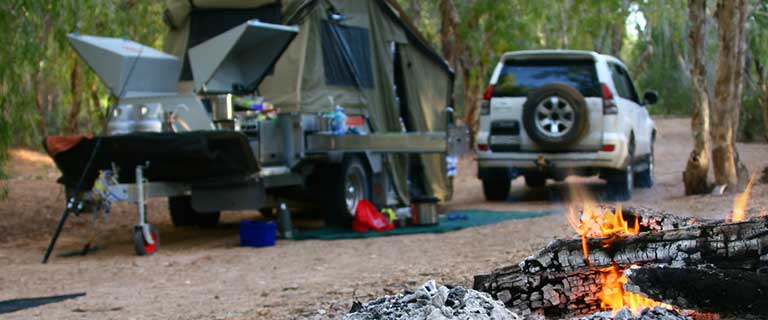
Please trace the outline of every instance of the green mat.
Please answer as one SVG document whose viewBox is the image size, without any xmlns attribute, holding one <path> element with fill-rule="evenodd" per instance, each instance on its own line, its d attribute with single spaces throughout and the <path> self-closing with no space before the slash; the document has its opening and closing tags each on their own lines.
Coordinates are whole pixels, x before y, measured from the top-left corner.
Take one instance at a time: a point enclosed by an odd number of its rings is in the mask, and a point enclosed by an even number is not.
<svg viewBox="0 0 768 320">
<path fill-rule="evenodd" d="M 348 228 L 338 227 L 327 227 L 319 229 L 309 230 L 303 230 L 294 234 L 294 240 L 305 240 L 314 239 L 325 240 L 346 239 L 367 238 L 389 236 L 414 234 L 429 233 L 444 233 L 479 226 L 493 224 L 509 220 L 525 219 L 546 216 L 556 213 L 556 211 L 532 212 L 507 212 L 480 210 L 462 210 L 452 212 L 448 214 L 440 215 L 440 224 L 432 226 L 409 226 L 383 232 L 356 232 Z M 448 216 L 465 215 L 467 219 L 450 220 Z"/>
</svg>

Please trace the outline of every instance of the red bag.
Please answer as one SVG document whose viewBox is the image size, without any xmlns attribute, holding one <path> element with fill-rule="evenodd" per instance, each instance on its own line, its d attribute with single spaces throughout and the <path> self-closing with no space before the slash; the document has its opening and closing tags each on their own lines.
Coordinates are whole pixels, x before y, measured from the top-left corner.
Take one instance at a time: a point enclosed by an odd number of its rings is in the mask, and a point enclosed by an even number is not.
<svg viewBox="0 0 768 320">
<path fill-rule="evenodd" d="M 376 207 L 369 201 L 364 199 L 358 204 L 355 217 L 352 226 L 353 230 L 357 232 L 366 232 L 372 229 L 372 230 L 380 232 L 394 229 L 394 227 L 384 215 L 380 213 Z"/>
</svg>

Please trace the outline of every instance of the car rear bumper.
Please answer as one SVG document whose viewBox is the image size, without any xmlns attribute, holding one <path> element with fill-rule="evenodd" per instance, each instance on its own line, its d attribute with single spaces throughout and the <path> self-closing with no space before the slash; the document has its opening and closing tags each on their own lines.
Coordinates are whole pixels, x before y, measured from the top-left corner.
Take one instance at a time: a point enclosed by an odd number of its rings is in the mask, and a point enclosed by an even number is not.
<svg viewBox="0 0 768 320">
<path fill-rule="evenodd" d="M 619 135 L 613 136 L 607 133 L 604 137 L 604 145 L 613 145 L 613 151 L 573 152 L 506 152 L 478 151 L 477 161 L 480 168 L 507 168 L 530 169 L 537 168 L 543 166 L 558 168 L 596 168 L 621 169 L 626 166 L 627 145 L 626 140 Z"/>
</svg>

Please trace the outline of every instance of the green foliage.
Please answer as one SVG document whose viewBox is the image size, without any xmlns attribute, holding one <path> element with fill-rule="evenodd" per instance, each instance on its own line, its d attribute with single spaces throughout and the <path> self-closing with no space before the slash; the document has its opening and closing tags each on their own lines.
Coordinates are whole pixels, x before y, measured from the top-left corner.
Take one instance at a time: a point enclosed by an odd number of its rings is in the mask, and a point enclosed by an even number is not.
<svg viewBox="0 0 768 320">
<path fill-rule="evenodd" d="M 66 0 L 48 1 L 26 0 L 5 0 L 0 3 L 0 58 L 0 168 L 6 157 L 7 149 L 15 144 L 38 147 L 43 135 L 50 134 L 99 132 L 109 94 L 95 76 L 77 57 L 68 45 L 66 35 L 71 32 L 79 31 L 85 34 L 120 37 L 124 36 L 160 48 L 165 30 L 162 21 L 163 2 L 150 0 Z M 73 109 L 78 100 L 80 107 Z"/>
<path fill-rule="evenodd" d="M 762 140 L 764 131 L 764 125 L 761 118 L 762 112 L 760 102 L 760 95 L 750 91 L 744 98 L 742 104 L 742 108 L 740 114 L 739 137 L 743 140 L 749 141 Z"/>
<path fill-rule="evenodd" d="M 647 23 L 643 30 L 638 30 L 638 37 L 633 43 L 629 54 L 628 65 L 633 72 L 638 90 L 655 90 L 659 93 L 660 99 L 659 104 L 650 107 L 651 114 L 672 115 L 690 115 L 692 104 L 692 86 L 688 63 L 687 40 L 688 24 L 687 17 L 688 13 L 686 1 L 682 0 L 656 1 L 638 3 L 638 10 L 643 13 Z"/>
<path fill-rule="evenodd" d="M 740 119 L 741 122 L 739 135 L 746 140 L 757 140 L 767 136 L 768 128 L 765 128 L 766 124 L 762 120 L 762 116 L 764 112 L 768 112 L 768 106 L 761 106 L 761 98 L 766 99 L 760 89 L 761 84 L 759 80 L 768 81 L 768 40 L 768 0 L 754 1 L 753 13 L 748 20 L 749 26 L 749 47 L 750 53 L 749 57 L 754 61 L 748 61 L 753 67 L 750 75 L 748 84 L 745 88 L 744 97 Z M 762 66 L 762 70 L 758 69 L 758 65 Z M 757 73 L 762 71 L 762 75 Z"/>
<path fill-rule="evenodd" d="M 453 0 L 460 18 L 457 28 L 457 39 L 462 45 L 457 92 L 475 97 L 481 94 L 499 56 L 506 51 L 552 48 L 594 50 L 606 53 L 617 53 L 632 69 L 639 90 L 656 89 L 662 98 L 660 104 L 652 108 L 653 114 L 690 114 L 691 94 L 687 60 L 687 0 L 650 1 L 616 0 Z M 65 35 L 76 30 L 86 34 L 129 38 L 160 49 L 166 29 L 162 22 L 163 1 L 145 0 L 65 0 L 49 1 L 27 0 L 0 0 L 0 93 L 0 175 L 8 147 L 16 145 L 37 146 L 44 135 L 67 133 L 99 133 L 108 102 L 108 92 L 68 46 Z M 768 0 L 752 0 L 753 13 L 749 20 L 750 50 L 755 61 L 768 66 Z M 416 3 L 421 8 L 417 23 L 422 32 L 439 49 L 441 32 L 440 0 L 398 0 L 405 9 Z M 746 85 L 741 129 L 750 130 L 760 127 L 759 89 L 753 84 Z M 708 56 L 710 78 L 714 78 L 717 49 L 716 26 L 711 23 Z M 646 28 L 638 28 L 637 35 L 625 33 L 627 19 L 633 13 L 642 12 L 647 22 Z M 462 99 L 458 97 L 457 114 L 463 114 Z M 751 82 L 757 81 L 757 74 L 752 67 Z M 642 61 L 649 48 L 653 49 L 648 60 Z"/>
</svg>

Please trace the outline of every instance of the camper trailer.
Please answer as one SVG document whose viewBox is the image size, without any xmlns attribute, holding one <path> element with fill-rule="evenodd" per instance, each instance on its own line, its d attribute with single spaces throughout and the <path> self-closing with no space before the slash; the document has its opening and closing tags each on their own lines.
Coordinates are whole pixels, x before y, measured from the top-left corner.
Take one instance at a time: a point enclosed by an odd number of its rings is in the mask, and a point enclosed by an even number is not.
<svg viewBox="0 0 768 320">
<path fill-rule="evenodd" d="M 280 1 L 256 0 L 168 0 L 164 18 L 170 29 L 163 52 L 128 40 L 71 34 L 70 43 L 118 99 L 110 111 L 106 135 L 94 137 L 48 137 L 46 147 L 63 173 L 61 181 L 68 189 L 70 210 L 84 210 L 87 200 L 135 202 L 139 218 L 134 233 L 137 255 L 153 254 L 159 244 L 157 230 L 150 225 L 145 203 L 151 197 L 167 197 L 172 220 L 175 225 L 216 225 L 223 210 L 272 210 L 282 204 L 323 215 L 330 224 L 348 225 L 353 220 L 358 203 L 365 198 L 380 207 L 405 207 L 416 197 L 431 196 L 445 202 L 453 193 L 445 157 L 466 151 L 466 129 L 454 127 L 450 107 L 454 72 L 418 33 L 394 0 L 302 0 Z"/>
</svg>

